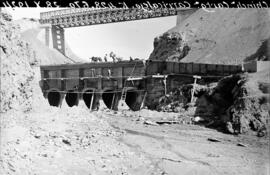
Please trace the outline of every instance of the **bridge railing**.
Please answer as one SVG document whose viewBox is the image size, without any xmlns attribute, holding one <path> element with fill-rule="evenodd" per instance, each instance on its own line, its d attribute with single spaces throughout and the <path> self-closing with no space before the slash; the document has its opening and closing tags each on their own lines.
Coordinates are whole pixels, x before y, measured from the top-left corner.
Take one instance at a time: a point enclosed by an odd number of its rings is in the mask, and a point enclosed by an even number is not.
<svg viewBox="0 0 270 175">
<path fill-rule="evenodd" d="M 45 20 L 58 17 L 62 17 L 66 15 L 68 16 L 71 15 L 78 14 L 83 13 L 81 14 L 90 13 L 94 13 L 108 11 L 112 11 L 119 10 L 119 8 L 111 9 L 101 9 L 85 8 L 66 8 L 68 9 L 57 10 L 45 12 L 41 12 L 40 14 L 40 18 L 41 20 Z"/>
</svg>

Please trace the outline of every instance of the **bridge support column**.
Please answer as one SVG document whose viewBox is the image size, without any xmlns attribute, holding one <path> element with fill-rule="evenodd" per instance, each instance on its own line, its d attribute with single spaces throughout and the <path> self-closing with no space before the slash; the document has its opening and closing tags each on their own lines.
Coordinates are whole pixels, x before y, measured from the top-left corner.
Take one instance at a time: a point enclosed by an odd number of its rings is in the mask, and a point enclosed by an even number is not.
<svg viewBox="0 0 270 175">
<path fill-rule="evenodd" d="M 41 28 L 45 30 L 45 35 L 44 42 L 47 47 L 53 48 L 52 43 L 52 36 L 51 38 L 52 26 L 49 24 L 43 24 L 42 23 Z"/>
<path fill-rule="evenodd" d="M 52 34 L 53 44 L 53 48 L 57 49 L 60 52 L 64 55 L 65 55 L 65 42 L 64 33 L 64 29 L 59 26 L 54 26 L 53 24 L 52 29 Z"/>
<path fill-rule="evenodd" d="M 45 30 L 45 43 L 48 48 L 50 45 L 50 33 L 51 27 L 46 27 Z"/>
</svg>

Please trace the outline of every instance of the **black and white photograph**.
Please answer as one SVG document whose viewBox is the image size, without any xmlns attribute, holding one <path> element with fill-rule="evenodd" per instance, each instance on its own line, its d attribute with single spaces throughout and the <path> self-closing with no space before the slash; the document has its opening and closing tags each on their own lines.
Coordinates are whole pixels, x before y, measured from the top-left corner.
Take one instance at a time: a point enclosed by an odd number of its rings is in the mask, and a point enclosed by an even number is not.
<svg viewBox="0 0 270 175">
<path fill-rule="evenodd" d="M 270 175 L 270 28 L 270 5 L 268 1 L 231 2 L 163 1 L 158 2 L 125 0 L 120 2 L 84 1 L 65 2 L 59 1 L 20 1 L 2 0 L 0 10 L 0 175 L 234 175 Z"/>
</svg>

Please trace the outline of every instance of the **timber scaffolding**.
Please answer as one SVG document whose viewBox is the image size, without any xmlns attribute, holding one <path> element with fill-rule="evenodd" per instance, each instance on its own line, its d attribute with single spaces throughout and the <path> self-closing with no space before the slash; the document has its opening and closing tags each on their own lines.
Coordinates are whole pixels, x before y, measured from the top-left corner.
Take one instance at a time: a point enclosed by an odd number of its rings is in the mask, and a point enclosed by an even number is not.
<svg viewBox="0 0 270 175">
<path fill-rule="evenodd" d="M 77 64 L 71 64 L 53 65 L 41 66 L 41 80 L 40 84 L 45 98 L 47 98 L 50 105 L 55 106 L 61 106 L 64 98 L 69 107 L 78 105 L 80 100 L 84 101 L 85 105 L 92 110 L 98 109 L 101 103 L 103 103 L 110 109 L 117 110 L 119 102 L 124 101 L 131 110 L 140 110 L 146 99 L 158 94 L 161 96 L 184 83 L 193 83 L 193 75 L 199 75 L 204 82 L 216 81 L 221 78 L 232 74 L 236 74 L 242 71 L 242 67 L 239 65 L 201 64 L 195 63 L 166 62 L 162 61 L 150 61 L 132 61 L 110 62 L 104 62 Z"/>
</svg>

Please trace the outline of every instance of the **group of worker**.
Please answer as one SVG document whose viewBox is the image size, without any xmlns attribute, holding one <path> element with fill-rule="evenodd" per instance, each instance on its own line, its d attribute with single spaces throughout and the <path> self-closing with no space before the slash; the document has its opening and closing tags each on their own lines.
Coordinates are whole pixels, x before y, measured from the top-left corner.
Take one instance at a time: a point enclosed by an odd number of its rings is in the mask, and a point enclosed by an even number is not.
<svg viewBox="0 0 270 175">
<path fill-rule="evenodd" d="M 100 57 L 92 57 L 90 58 L 91 62 L 101 62 L 105 61 L 103 62 L 108 62 L 108 54 L 105 54 L 104 58 L 103 59 Z M 119 57 L 117 57 L 115 53 L 111 52 L 110 52 L 109 56 L 112 60 L 114 62 L 119 62 L 123 60 L 123 58 Z"/>
<path fill-rule="evenodd" d="M 89 58 L 91 62 L 108 62 L 108 58 L 109 58 L 113 59 L 111 60 L 114 62 L 119 62 L 123 61 L 123 58 L 121 57 L 117 57 L 115 53 L 111 52 L 110 51 L 109 57 L 108 57 L 108 53 L 107 55 L 106 53 L 103 59 L 100 57 L 96 57 L 92 56 L 94 57 Z M 140 60 L 139 58 L 135 58 L 129 57 L 129 61 L 133 61 Z"/>
</svg>

